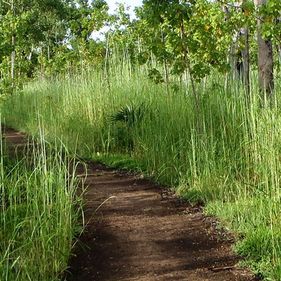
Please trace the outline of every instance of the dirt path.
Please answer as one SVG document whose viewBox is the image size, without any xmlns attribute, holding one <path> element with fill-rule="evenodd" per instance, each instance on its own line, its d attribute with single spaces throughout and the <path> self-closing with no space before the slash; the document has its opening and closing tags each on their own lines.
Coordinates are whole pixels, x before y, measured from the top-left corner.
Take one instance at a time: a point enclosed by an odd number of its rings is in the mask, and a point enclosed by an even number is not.
<svg viewBox="0 0 281 281">
<path fill-rule="evenodd" d="M 76 246 L 74 255 L 71 260 L 67 281 L 152 281 L 171 281 L 176 280 L 187 281 L 235 281 L 245 281 L 256 280 L 247 271 L 239 269 L 236 265 L 239 259 L 231 250 L 231 240 L 215 231 L 213 219 L 204 217 L 200 208 L 192 208 L 181 202 L 171 194 L 152 183 L 137 176 L 115 171 L 98 164 L 89 163 L 85 166 L 79 165 L 77 175 L 83 179 L 88 187 L 85 196 L 85 221 L 88 222 L 86 229 Z M 7 141 L 21 146 L 24 141 L 23 135 L 12 130 L 6 130 Z"/>
</svg>

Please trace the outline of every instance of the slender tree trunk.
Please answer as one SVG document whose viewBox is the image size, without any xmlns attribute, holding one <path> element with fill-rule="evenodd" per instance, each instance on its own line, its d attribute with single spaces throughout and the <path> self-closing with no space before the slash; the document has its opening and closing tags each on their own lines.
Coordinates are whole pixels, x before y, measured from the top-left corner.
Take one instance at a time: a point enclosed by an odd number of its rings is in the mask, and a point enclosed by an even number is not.
<svg viewBox="0 0 281 281">
<path fill-rule="evenodd" d="M 281 39 L 280 37 L 276 46 L 277 50 L 277 55 L 279 64 L 281 64 L 281 45 L 280 41 L 281 43 Z M 280 15 L 276 20 L 276 25 L 280 24 L 281 22 L 281 13 L 280 11 Z"/>
<path fill-rule="evenodd" d="M 11 40 L 12 49 L 11 56 L 11 74 L 12 92 L 14 91 L 15 85 L 15 62 L 16 58 L 15 45 L 15 28 L 13 23 L 12 37 Z M 13 22 L 15 19 L 15 11 L 14 0 L 12 0 L 11 3 L 11 11 L 13 15 Z"/>
<path fill-rule="evenodd" d="M 108 35 L 106 38 L 106 50 L 104 66 L 104 72 L 105 78 L 108 88 L 109 91 L 111 89 L 110 82 L 110 61 L 109 63 L 110 57 L 110 48 L 109 44 L 111 43 L 109 41 L 110 39 Z"/>
<path fill-rule="evenodd" d="M 250 89 L 250 64 L 249 43 L 249 31 L 248 26 L 244 26 L 244 27 L 240 29 L 238 36 L 237 41 L 242 43 L 243 48 L 242 48 L 238 46 L 238 54 L 236 58 L 236 70 L 238 73 L 239 78 L 241 79 L 244 85 L 247 94 L 249 97 Z M 245 0 L 240 0 L 239 4 L 240 8 L 245 2 Z M 243 8 L 241 12 L 244 12 Z"/>
<path fill-rule="evenodd" d="M 51 57 L 50 52 L 50 46 L 48 41 L 47 51 L 47 55 L 48 61 L 49 62 Z"/>
<path fill-rule="evenodd" d="M 248 95 L 249 95 L 250 91 L 250 62 L 249 43 L 249 32 L 248 28 L 244 28 L 242 31 L 244 46 L 243 50 L 241 52 L 242 56 L 243 70 L 242 77 L 245 88 Z"/>
<path fill-rule="evenodd" d="M 238 33 L 230 46 L 229 51 L 229 55 L 228 60 L 231 67 L 231 71 L 226 80 L 225 85 L 226 90 L 228 86 L 228 80 L 234 81 L 240 79 L 244 85 L 247 93 L 249 96 L 250 88 L 250 72 L 249 39 L 249 31 L 247 27 L 243 27 L 245 28 L 240 29 L 239 33 Z M 230 18 L 230 13 L 226 4 L 221 7 L 225 14 L 225 21 L 228 21 Z M 236 8 L 239 8 L 245 0 L 238 0 L 236 4 L 235 3 Z M 241 49 L 240 43 L 242 42 L 243 48 Z"/>
<path fill-rule="evenodd" d="M 278 45 L 277 48 L 278 54 L 278 58 L 280 65 L 281 63 L 281 45 Z"/>
<path fill-rule="evenodd" d="M 185 74 L 186 76 L 188 71 L 190 77 L 190 81 L 193 95 L 194 96 L 196 115 L 197 115 L 196 124 L 197 129 L 200 134 L 203 132 L 203 121 L 201 118 L 202 115 L 200 103 L 200 97 L 198 92 L 197 91 L 195 82 L 194 78 L 192 74 L 192 69 L 189 57 L 189 49 L 187 45 L 183 45 L 183 58 L 186 65 L 186 69 Z M 180 28 L 182 43 L 186 42 L 186 35 L 185 30 L 184 21 L 182 18 Z"/>
<path fill-rule="evenodd" d="M 164 72 L 165 76 L 166 90 L 168 94 L 169 92 L 169 84 L 170 80 L 168 67 L 168 63 L 166 58 L 164 58 Z M 163 46 L 166 46 L 166 42 L 164 33 L 162 29 L 161 30 L 161 39 Z"/>
<path fill-rule="evenodd" d="M 232 80 L 236 79 L 237 73 L 237 53 L 236 55 L 237 49 L 237 38 L 234 40 L 233 40 L 229 48 L 228 61 L 231 68 L 231 70 L 229 73 L 227 81 L 228 80 Z M 229 9 L 228 9 L 227 5 L 223 4 L 222 6 L 222 10 L 225 14 L 224 22 L 225 20 L 225 22 L 229 21 L 230 17 Z M 226 80 L 225 88 L 227 88 L 228 84 Z"/>
<path fill-rule="evenodd" d="M 15 75 L 15 37 L 16 36 L 12 35 L 12 45 L 11 60 L 11 75 L 12 83 L 14 83 Z"/>
<path fill-rule="evenodd" d="M 259 82 L 260 90 L 262 95 L 262 99 L 271 99 L 272 101 L 274 86 L 274 82 L 273 67 L 274 63 L 273 58 L 273 49 L 271 40 L 262 36 L 261 31 L 262 24 L 263 20 L 259 18 L 257 22 L 258 30 L 258 62 L 259 78 Z M 267 0 L 255 0 L 255 4 L 257 8 L 267 3 Z"/>
<path fill-rule="evenodd" d="M 193 79 L 189 57 L 189 50 L 187 46 L 184 46 L 183 49 L 183 57 L 185 64 L 186 62 L 186 67 L 189 73 L 192 90 L 194 96 L 196 107 L 198 111 L 198 114 L 200 111 L 199 107 L 200 108 L 199 104 L 200 104 L 199 100 L 199 96 L 197 91 L 196 88 L 194 79 Z M 180 28 L 181 30 L 181 38 L 183 42 L 186 42 L 186 36 L 185 32 L 184 23 L 182 19 Z"/>
</svg>

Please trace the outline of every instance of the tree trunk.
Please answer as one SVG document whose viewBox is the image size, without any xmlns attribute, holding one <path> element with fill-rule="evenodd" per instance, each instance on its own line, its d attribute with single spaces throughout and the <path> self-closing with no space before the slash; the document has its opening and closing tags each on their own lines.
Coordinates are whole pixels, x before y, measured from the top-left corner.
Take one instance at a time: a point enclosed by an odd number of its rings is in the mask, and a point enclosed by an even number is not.
<svg viewBox="0 0 281 281">
<path fill-rule="evenodd" d="M 279 62 L 281 65 L 281 45 L 278 45 L 277 47 L 278 55 Z"/>
<path fill-rule="evenodd" d="M 250 91 L 250 62 L 249 43 L 249 32 L 248 28 L 243 28 L 242 32 L 244 47 L 242 51 L 241 50 L 243 66 L 242 73 L 242 77 L 245 88 L 248 95 L 249 95 Z"/>
<path fill-rule="evenodd" d="M 247 26 L 243 27 L 237 35 L 236 40 L 235 39 L 230 47 L 229 62 L 231 66 L 232 71 L 231 76 L 232 79 L 237 79 L 235 78 L 241 79 L 245 87 L 246 92 L 249 97 L 250 89 L 250 65 L 249 42 L 249 30 Z M 223 5 L 222 8 L 225 14 L 225 21 L 229 21 L 230 15 L 227 5 Z M 245 0 L 239 0 L 235 5 L 239 8 Z M 239 42 L 242 42 L 243 47 L 241 50 Z M 227 87 L 227 84 L 224 86 Z"/>
<path fill-rule="evenodd" d="M 273 66 L 274 62 L 273 61 L 273 49 L 271 40 L 262 36 L 261 32 L 261 28 L 263 23 L 263 19 L 259 18 L 257 22 L 258 30 L 258 64 L 259 78 L 259 82 L 260 90 L 262 95 L 262 99 L 268 99 L 272 100 L 273 96 L 274 85 Z M 255 4 L 257 8 L 267 3 L 267 0 L 255 0 Z"/>
<path fill-rule="evenodd" d="M 12 45 L 11 60 L 11 79 L 13 84 L 14 84 L 15 74 L 15 37 L 13 34 L 12 39 Z"/>
<path fill-rule="evenodd" d="M 15 61 L 16 57 L 15 48 L 15 28 L 13 23 L 12 37 L 11 40 L 12 49 L 11 56 L 11 80 L 12 86 L 11 84 L 12 91 L 13 93 L 15 86 Z M 15 11 L 14 0 L 12 0 L 11 5 L 11 10 L 13 17 L 13 22 L 15 19 Z"/>
<path fill-rule="evenodd" d="M 240 29 L 237 39 L 238 45 L 236 48 L 238 47 L 238 53 L 236 59 L 236 70 L 240 79 L 241 79 L 244 85 L 247 94 L 249 97 L 250 89 L 250 63 L 249 42 L 249 30 L 247 25 Z M 241 7 L 245 1 L 246 0 L 240 0 L 238 6 Z M 243 47 L 244 48 L 241 48 L 239 42 L 241 42 Z M 244 13 L 244 11 L 242 8 L 242 12 Z"/>
<path fill-rule="evenodd" d="M 169 75 L 168 64 L 166 56 L 164 58 L 163 64 L 164 62 L 164 73 L 165 77 L 166 89 L 167 93 L 169 93 L 169 85 L 170 79 Z M 166 41 L 164 33 L 162 29 L 161 30 L 161 39 L 162 43 L 166 50 Z"/>
</svg>

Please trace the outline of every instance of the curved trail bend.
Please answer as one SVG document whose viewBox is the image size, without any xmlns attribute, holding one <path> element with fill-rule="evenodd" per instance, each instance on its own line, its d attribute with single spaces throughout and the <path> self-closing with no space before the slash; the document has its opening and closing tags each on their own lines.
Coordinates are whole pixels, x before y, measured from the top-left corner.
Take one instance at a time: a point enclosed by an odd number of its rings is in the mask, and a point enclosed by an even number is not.
<svg viewBox="0 0 281 281">
<path fill-rule="evenodd" d="M 87 224 L 85 231 L 76 245 L 70 265 L 67 281 L 206 281 L 251 281 L 256 280 L 249 272 L 238 268 L 236 263 L 240 260 L 231 250 L 231 240 L 215 231 L 214 223 L 212 219 L 204 217 L 200 208 L 192 208 L 181 202 L 166 190 L 152 183 L 137 176 L 109 169 L 100 164 L 88 163 L 84 165 L 78 165 L 77 176 L 84 180 L 87 187 L 85 195 L 85 220 Z M 13 147 L 24 145 L 25 141 L 24 135 L 13 130 L 5 129 L 6 141 Z"/>
</svg>

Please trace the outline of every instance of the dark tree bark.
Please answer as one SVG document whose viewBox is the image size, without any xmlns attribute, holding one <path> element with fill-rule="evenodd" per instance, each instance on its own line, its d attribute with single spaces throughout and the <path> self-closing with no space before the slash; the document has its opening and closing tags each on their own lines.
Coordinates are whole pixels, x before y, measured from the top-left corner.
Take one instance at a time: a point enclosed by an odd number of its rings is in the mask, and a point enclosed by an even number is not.
<svg viewBox="0 0 281 281">
<path fill-rule="evenodd" d="M 243 27 L 237 35 L 237 37 L 232 44 L 230 48 L 230 56 L 229 60 L 231 65 L 233 74 L 233 78 L 239 78 L 243 83 L 245 87 L 246 92 L 249 96 L 250 90 L 250 65 L 249 42 L 249 30 L 247 26 Z M 225 21 L 229 21 L 229 12 L 228 8 L 225 4 L 222 8 L 225 14 Z M 245 0 L 239 0 L 236 4 L 236 8 L 240 7 Z M 239 42 L 242 42 L 243 48 L 239 48 Z"/>
<path fill-rule="evenodd" d="M 273 95 L 274 85 L 273 64 L 274 66 L 273 55 L 273 49 L 271 40 L 262 36 L 261 32 L 261 28 L 264 20 L 260 17 L 257 21 L 258 31 L 258 62 L 259 80 L 259 84 L 261 93 L 263 99 L 272 99 Z M 257 8 L 267 3 L 267 0 L 255 0 L 255 4 Z"/>
<path fill-rule="evenodd" d="M 249 33 L 248 28 L 242 28 L 240 32 L 239 37 L 243 44 L 243 48 L 239 51 L 236 60 L 236 69 L 238 73 L 239 77 L 242 81 L 245 87 L 245 89 L 248 95 L 250 92 L 250 64 L 249 43 Z"/>
</svg>

